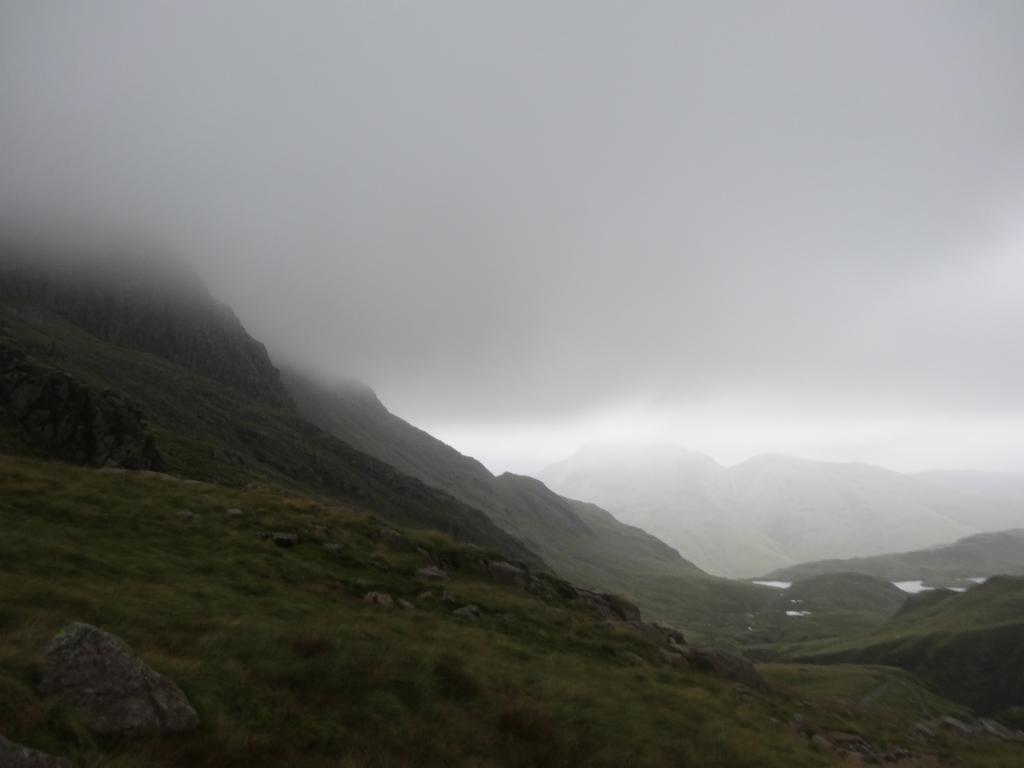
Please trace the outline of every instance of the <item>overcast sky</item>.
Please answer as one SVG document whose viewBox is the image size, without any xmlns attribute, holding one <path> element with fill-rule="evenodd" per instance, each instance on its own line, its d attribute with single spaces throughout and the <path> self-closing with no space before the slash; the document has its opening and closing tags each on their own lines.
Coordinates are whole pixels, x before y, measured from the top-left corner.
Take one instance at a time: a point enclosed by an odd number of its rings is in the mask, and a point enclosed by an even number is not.
<svg viewBox="0 0 1024 768">
<path fill-rule="evenodd" d="M 6 219 L 116 229 L 186 256 L 278 361 L 296 363 L 329 376 L 357 376 L 373 386 L 391 409 L 499 469 L 534 470 L 591 440 L 670 439 L 731 463 L 759 450 L 875 462 L 902 469 L 958 466 L 1024 470 L 1024 2 L 1011 0 L 663 2 L 142 2 L 0 0 L 0 211 Z"/>
</svg>

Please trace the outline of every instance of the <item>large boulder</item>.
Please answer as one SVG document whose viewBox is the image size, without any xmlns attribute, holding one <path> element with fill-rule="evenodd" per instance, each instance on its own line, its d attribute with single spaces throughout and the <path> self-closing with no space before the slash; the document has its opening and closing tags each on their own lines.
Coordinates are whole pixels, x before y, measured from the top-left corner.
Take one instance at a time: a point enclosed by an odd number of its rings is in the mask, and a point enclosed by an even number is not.
<svg viewBox="0 0 1024 768">
<path fill-rule="evenodd" d="M 641 622 L 641 611 L 637 606 L 628 600 L 618 595 L 599 592 L 580 587 L 573 587 L 576 598 L 587 604 L 605 619 L 617 620 L 629 622 Z"/>
<path fill-rule="evenodd" d="M 194 730 L 199 724 L 199 717 L 180 688 L 173 682 L 150 668 L 119 638 L 88 624 L 73 623 L 60 632 L 46 648 L 39 690 L 45 695 L 52 696 L 68 707 L 78 711 L 89 728 L 98 734 L 128 734 L 140 732 L 178 732 Z"/>
<path fill-rule="evenodd" d="M 718 650 L 708 649 L 696 649 L 688 647 L 679 647 L 678 650 L 684 654 L 694 666 L 711 671 L 720 676 L 747 686 L 752 689 L 765 692 L 769 691 L 770 687 L 751 662 L 744 657 Z"/>
<path fill-rule="evenodd" d="M 492 561 L 487 564 L 488 572 L 496 581 L 509 586 L 519 588 L 524 588 L 530 583 L 530 577 L 527 571 L 510 563 L 503 561 Z"/>
<path fill-rule="evenodd" d="M 66 760 L 14 743 L 0 736 L 0 767 L 5 768 L 71 768 L 71 764 Z"/>
</svg>

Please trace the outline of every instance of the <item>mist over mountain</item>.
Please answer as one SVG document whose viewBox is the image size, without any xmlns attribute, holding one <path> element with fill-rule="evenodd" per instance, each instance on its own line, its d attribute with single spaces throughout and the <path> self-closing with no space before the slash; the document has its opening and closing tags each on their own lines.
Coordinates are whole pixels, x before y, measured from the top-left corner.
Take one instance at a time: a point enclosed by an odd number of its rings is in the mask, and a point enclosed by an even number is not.
<svg viewBox="0 0 1024 768">
<path fill-rule="evenodd" d="M 814 560 L 855 557 L 916 549 L 949 542 L 972 533 L 1007 529 L 1024 525 L 1024 495 L 982 494 L 977 484 L 960 483 L 954 490 L 930 476 L 907 475 L 868 465 L 821 462 L 783 456 L 761 455 L 727 468 L 704 455 L 666 444 L 660 445 L 590 446 L 571 458 L 548 467 L 538 475 L 556 491 L 570 496 L 590 499 L 606 507 L 623 520 L 651 531 L 708 572 L 737 577 L 752 577 L 793 564 Z"/>
<path fill-rule="evenodd" d="M 831 0 L 482 3 L 471 0 L 174 0 L 0 0 L 0 768 L 825 768 L 867 764 L 914 768 L 1020 768 L 1024 760 L 1024 305 L 1024 4 L 1018 0 Z"/>
</svg>

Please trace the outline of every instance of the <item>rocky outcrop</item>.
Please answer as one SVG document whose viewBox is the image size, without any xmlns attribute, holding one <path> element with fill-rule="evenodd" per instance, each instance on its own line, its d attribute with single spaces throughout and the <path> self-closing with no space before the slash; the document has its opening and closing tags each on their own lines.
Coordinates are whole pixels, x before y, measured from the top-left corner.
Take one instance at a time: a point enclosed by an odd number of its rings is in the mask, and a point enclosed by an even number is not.
<svg viewBox="0 0 1024 768">
<path fill-rule="evenodd" d="M 0 261 L 0 297 L 42 306 L 103 341 L 157 355 L 194 372 L 233 387 L 274 406 L 288 406 L 290 402 L 279 373 L 271 361 L 264 345 L 250 336 L 230 308 L 214 300 L 198 278 L 184 264 L 166 256 L 129 258 L 96 254 L 66 258 L 43 253 L 20 257 L 8 252 Z"/>
<path fill-rule="evenodd" d="M 145 732 L 180 732 L 193 730 L 199 726 L 199 717 L 180 688 L 172 681 L 156 672 L 139 659 L 122 640 L 89 624 L 74 623 L 62 630 L 46 648 L 39 689 L 42 694 L 55 698 L 63 705 L 78 712 L 88 727 L 97 734 L 129 734 Z"/>
<path fill-rule="evenodd" d="M 751 689 L 765 692 L 769 691 L 770 687 L 751 662 L 747 659 L 741 656 L 723 651 L 711 649 L 698 649 L 686 646 L 680 649 L 692 666 L 710 671 L 720 676 L 746 686 Z"/>
<path fill-rule="evenodd" d="M 91 466 L 107 466 L 160 471 L 165 468 L 165 462 L 146 430 L 140 411 L 126 399 L 111 391 L 99 391 L 81 383 L 69 375 L 35 363 L 22 350 L 0 337 L 0 424 L 29 446 L 65 461 Z"/>
<path fill-rule="evenodd" d="M 0 736 L 0 767 L 5 768 L 71 768 L 71 764 L 67 761 L 47 754 L 12 742 Z"/>
<path fill-rule="evenodd" d="M 603 618 L 616 621 L 641 622 L 641 611 L 636 605 L 621 596 L 589 590 L 581 587 L 574 587 L 575 595 L 577 599 L 586 604 L 599 613 Z"/>
<path fill-rule="evenodd" d="M 487 568 L 490 575 L 497 581 L 508 586 L 519 588 L 524 588 L 530 583 L 530 576 L 527 570 L 507 562 L 503 561 L 492 561 L 487 564 Z"/>
</svg>

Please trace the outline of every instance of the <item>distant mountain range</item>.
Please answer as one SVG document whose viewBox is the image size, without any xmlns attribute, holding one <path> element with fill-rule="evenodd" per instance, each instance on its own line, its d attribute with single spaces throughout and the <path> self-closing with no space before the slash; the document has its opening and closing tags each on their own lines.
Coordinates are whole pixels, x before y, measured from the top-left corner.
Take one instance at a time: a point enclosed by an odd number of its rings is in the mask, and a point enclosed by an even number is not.
<svg viewBox="0 0 1024 768">
<path fill-rule="evenodd" d="M 808 561 L 866 556 L 919 549 L 947 543 L 975 533 L 1024 527 L 1024 483 L 1017 477 L 968 472 L 904 474 L 869 465 L 823 462 L 777 455 L 757 456 L 733 467 L 724 467 L 707 456 L 670 445 L 587 447 L 571 458 L 546 468 L 538 476 L 558 493 L 599 503 L 625 522 L 642 527 L 677 549 L 683 556 L 709 572 L 732 577 L 751 577 Z"/>
</svg>

